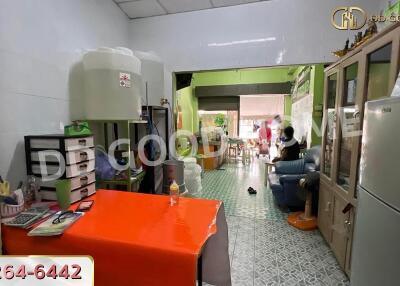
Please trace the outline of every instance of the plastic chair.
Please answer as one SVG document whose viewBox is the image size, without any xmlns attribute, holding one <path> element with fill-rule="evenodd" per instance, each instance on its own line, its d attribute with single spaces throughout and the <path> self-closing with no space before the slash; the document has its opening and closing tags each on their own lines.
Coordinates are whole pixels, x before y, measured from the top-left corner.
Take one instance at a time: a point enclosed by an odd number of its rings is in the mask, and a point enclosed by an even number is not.
<svg viewBox="0 0 400 286">
<path fill-rule="evenodd" d="M 232 158 L 236 160 L 238 155 L 238 152 L 237 143 L 235 143 L 229 142 L 228 155 L 228 156 L 231 160 Z M 234 154 L 234 155 L 232 154 L 233 152 Z"/>
<path fill-rule="evenodd" d="M 251 160 L 251 149 L 247 147 L 244 147 L 243 149 L 242 160 L 243 164 L 246 164 L 248 161 L 250 164 Z"/>
</svg>

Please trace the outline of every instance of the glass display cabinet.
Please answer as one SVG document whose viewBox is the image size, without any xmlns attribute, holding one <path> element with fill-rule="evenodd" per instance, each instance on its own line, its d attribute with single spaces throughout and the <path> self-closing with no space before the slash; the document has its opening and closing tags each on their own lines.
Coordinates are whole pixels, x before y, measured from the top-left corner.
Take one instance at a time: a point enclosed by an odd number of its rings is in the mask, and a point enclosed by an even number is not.
<svg viewBox="0 0 400 286">
<path fill-rule="evenodd" d="M 399 73 L 400 22 L 387 28 L 376 35 L 368 41 L 325 69 L 324 113 L 322 142 L 321 178 L 320 182 L 318 224 L 322 234 L 332 249 L 339 263 L 345 272 L 350 276 L 351 264 L 351 254 L 353 227 L 353 223 L 357 208 L 357 186 L 361 149 L 364 108 L 364 102 L 389 97 Z"/>
<path fill-rule="evenodd" d="M 326 96 L 325 110 L 326 118 L 326 128 L 324 134 L 325 147 L 324 152 L 324 167 L 322 172 L 328 177 L 326 178 L 331 178 L 333 155 L 334 139 L 336 131 L 336 125 L 335 127 L 336 117 L 336 108 L 335 110 L 337 92 L 338 76 L 337 71 L 335 71 L 327 77 L 326 83 L 327 87 Z"/>
</svg>

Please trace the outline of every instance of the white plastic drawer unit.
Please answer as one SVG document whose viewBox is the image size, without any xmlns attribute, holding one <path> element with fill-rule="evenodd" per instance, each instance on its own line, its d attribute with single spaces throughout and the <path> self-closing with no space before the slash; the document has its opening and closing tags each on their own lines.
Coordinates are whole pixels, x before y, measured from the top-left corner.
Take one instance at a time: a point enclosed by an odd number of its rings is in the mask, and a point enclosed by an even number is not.
<svg viewBox="0 0 400 286">
<path fill-rule="evenodd" d="M 25 136 L 25 147 L 27 171 L 28 175 L 34 175 L 40 177 L 40 193 L 43 200 L 57 200 L 56 189 L 55 185 L 58 180 L 67 180 L 70 182 L 71 200 L 72 203 L 79 201 L 95 193 L 96 191 L 95 184 L 96 180 L 95 175 L 95 161 L 94 140 L 93 136 L 82 136 L 73 137 L 61 135 L 43 135 Z"/>
<path fill-rule="evenodd" d="M 47 136 L 46 138 L 30 138 L 30 149 L 48 149 L 55 150 L 53 149 L 59 150 L 63 149 L 67 151 L 71 151 L 84 149 L 94 147 L 94 143 L 93 136 L 84 137 L 68 138 L 64 138 L 60 137 L 58 138 L 54 138 L 58 135 L 51 136 Z M 62 149 L 62 143 L 65 146 Z"/>
<path fill-rule="evenodd" d="M 71 183 L 71 190 L 74 190 L 85 186 L 91 184 L 95 182 L 95 172 L 93 171 L 90 173 L 81 175 L 81 176 L 76 177 L 68 179 Z M 46 189 L 54 189 L 55 191 L 55 185 L 56 181 L 41 181 L 40 184 L 41 188 Z"/>
<path fill-rule="evenodd" d="M 86 148 L 94 147 L 94 141 L 92 136 L 88 137 L 78 138 L 73 138 L 65 139 L 65 143 L 64 141 L 65 146 L 65 150 L 69 151 L 85 149 Z"/>
<path fill-rule="evenodd" d="M 85 149 L 68 152 L 66 154 L 66 164 L 69 165 L 78 163 L 95 159 L 95 153 L 93 148 L 91 149 Z"/>
<path fill-rule="evenodd" d="M 95 159 L 95 153 L 93 148 L 89 149 L 85 149 L 67 152 L 66 151 L 65 159 L 65 163 L 68 165 L 74 164 L 78 163 Z M 42 151 L 33 151 L 31 154 L 31 160 L 34 162 L 40 162 L 41 157 L 40 159 L 39 153 Z M 50 156 L 43 156 L 43 159 L 47 162 L 59 163 L 59 159 L 55 156 Z"/>
<path fill-rule="evenodd" d="M 64 173 L 66 178 L 70 178 L 78 176 L 84 175 L 91 172 L 95 169 L 95 160 L 91 160 L 89 161 L 83 162 L 76 164 L 71 165 L 67 165 L 65 168 L 65 172 L 59 175 L 63 177 Z M 32 169 L 32 173 L 36 175 L 54 175 L 58 173 L 62 170 L 59 165 L 53 165 L 43 164 L 43 166 L 44 170 L 42 170 L 40 165 L 39 163 L 35 163 L 31 165 Z"/>
<path fill-rule="evenodd" d="M 62 179 L 75 177 L 92 172 L 94 168 L 95 153 L 94 148 L 94 140 L 93 136 L 77 136 L 75 137 L 60 135 L 41 135 L 25 136 L 26 167 L 28 175 L 46 176 L 58 174 Z"/>
<path fill-rule="evenodd" d="M 70 195 L 71 199 L 71 203 L 74 203 L 94 194 L 96 191 L 95 187 L 95 183 L 91 184 L 78 189 L 72 190 Z M 54 189 L 42 189 L 41 188 L 40 193 L 42 199 L 52 201 L 56 201 L 57 199 L 56 190 Z"/>
<path fill-rule="evenodd" d="M 76 189 L 84 186 L 95 182 L 95 173 L 93 170 L 91 173 L 82 175 L 71 179 L 71 189 Z"/>
<path fill-rule="evenodd" d="M 57 139 L 31 139 L 30 142 L 30 147 L 33 149 L 60 149 L 60 141 Z"/>
<path fill-rule="evenodd" d="M 66 177 L 69 178 L 78 176 L 92 172 L 95 168 L 95 160 L 91 160 L 89 161 L 80 163 L 72 165 L 67 166 L 66 169 Z"/>
</svg>

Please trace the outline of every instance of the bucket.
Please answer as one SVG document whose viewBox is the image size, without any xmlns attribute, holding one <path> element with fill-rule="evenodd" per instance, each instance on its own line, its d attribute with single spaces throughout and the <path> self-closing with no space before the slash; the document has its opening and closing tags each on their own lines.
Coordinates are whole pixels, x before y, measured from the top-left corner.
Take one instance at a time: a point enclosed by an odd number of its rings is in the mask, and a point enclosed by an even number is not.
<svg viewBox="0 0 400 286">
<path fill-rule="evenodd" d="M 184 163 L 183 161 L 175 160 L 166 160 L 163 164 L 163 192 L 168 194 L 169 192 L 169 188 L 173 181 L 175 180 L 176 182 L 179 186 L 180 193 L 181 193 L 185 192 L 184 173 Z"/>
</svg>

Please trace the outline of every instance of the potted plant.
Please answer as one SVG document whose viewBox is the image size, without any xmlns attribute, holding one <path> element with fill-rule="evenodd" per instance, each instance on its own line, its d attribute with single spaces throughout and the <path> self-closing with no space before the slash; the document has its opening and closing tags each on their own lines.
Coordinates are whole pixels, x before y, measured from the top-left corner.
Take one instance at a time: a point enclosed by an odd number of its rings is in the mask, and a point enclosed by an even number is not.
<svg viewBox="0 0 400 286">
<path fill-rule="evenodd" d="M 215 119 L 214 122 L 217 127 L 223 127 L 225 123 L 225 115 L 223 114 L 217 114 Z"/>
</svg>

